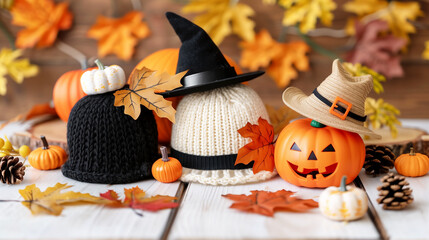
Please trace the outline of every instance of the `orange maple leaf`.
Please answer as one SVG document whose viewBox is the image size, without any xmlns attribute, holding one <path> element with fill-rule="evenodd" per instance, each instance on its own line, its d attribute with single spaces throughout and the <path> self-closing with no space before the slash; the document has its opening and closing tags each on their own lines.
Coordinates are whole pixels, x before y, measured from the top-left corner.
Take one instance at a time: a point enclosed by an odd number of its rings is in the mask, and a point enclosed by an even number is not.
<svg viewBox="0 0 429 240">
<path fill-rule="evenodd" d="M 254 175 L 255 174 L 263 170 L 270 171 L 272 172 L 274 169 L 274 131 L 273 126 L 269 124 L 267 120 L 260 118 L 258 120 L 258 125 L 254 125 L 250 123 L 248 123 L 242 128 L 237 131 L 242 137 L 247 138 L 251 138 L 252 141 L 239 149 L 235 164 L 236 165 L 240 163 L 247 165 L 254 160 L 253 170 Z"/>
<path fill-rule="evenodd" d="M 279 88 L 285 88 L 290 82 L 290 80 L 297 77 L 297 70 L 301 71 L 305 71 L 309 69 L 309 61 L 306 54 L 310 49 L 308 45 L 302 41 L 298 41 L 287 43 L 279 43 L 272 38 L 267 30 L 263 30 L 258 33 L 253 41 L 243 42 L 240 44 L 243 49 L 241 56 L 240 63 L 243 67 L 247 67 L 254 72 L 260 68 L 268 68 L 267 72 L 273 79 Z"/>
<path fill-rule="evenodd" d="M 98 56 L 103 57 L 111 53 L 115 54 L 120 58 L 124 60 L 130 60 L 134 52 L 134 48 L 139 40 L 145 38 L 151 33 L 146 23 L 142 22 L 143 17 L 143 13 L 136 11 L 131 11 L 121 18 L 117 19 L 109 18 L 103 16 L 99 16 L 95 24 L 90 29 L 87 34 L 87 36 L 98 40 Z"/>
<path fill-rule="evenodd" d="M 253 190 L 251 195 L 243 195 L 245 194 L 238 195 L 232 194 L 222 195 L 222 196 L 231 200 L 236 201 L 230 207 L 238 210 L 251 213 L 255 213 L 267 216 L 273 216 L 276 211 L 285 211 L 300 212 L 304 212 L 310 209 L 319 207 L 316 201 L 309 199 L 301 199 L 296 197 L 292 197 L 294 192 L 284 190 L 280 190 L 276 192 L 261 191 Z"/>
<path fill-rule="evenodd" d="M 308 58 L 305 54 L 310 50 L 309 46 L 305 43 L 301 41 L 296 41 L 294 42 L 286 43 L 282 44 L 282 54 L 274 58 L 267 71 L 268 74 L 273 78 L 276 83 L 278 87 L 282 89 L 289 85 L 290 81 L 295 78 L 296 78 L 298 74 L 297 70 L 302 71 L 307 71 L 309 68 L 309 62 Z"/>
<path fill-rule="evenodd" d="M 16 42 L 17 47 L 22 48 L 30 48 L 36 46 L 40 48 L 52 46 L 56 39 L 59 30 L 66 30 L 70 28 L 72 24 L 73 17 L 72 13 L 68 10 L 68 3 L 65 2 L 56 4 L 51 0 L 15 0 L 11 12 L 13 19 L 12 24 L 25 27 L 26 28 L 18 32 Z"/>
<path fill-rule="evenodd" d="M 108 190 L 107 192 L 100 194 L 100 197 L 111 201 L 106 205 L 108 206 L 118 208 L 129 208 L 133 209 L 137 215 L 142 216 L 142 214 L 135 211 L 137 209 L 141 210 L 145 210 L 154 212 L 159 210 L 171 208 L 175 208 L 178 206 L 178 202 L 173 202 L 178 198 L 169 196 L 162 195 L 158 195 L 150 197 L 146 197 L 146 193 L 141 189 L 137 186 L 129 189 L 124 188 L 124 193 L 125 197 L 121 200 L 116 192 L 112 190 Z"/>
<path fill-rule="evenodd" d="M 172 90 L 181 86 L 180 80 L 185 75 L 187 71 L 182 72 L 172 76 L 165 72 L 159 74 L 147 68 L 143 67 L 140 69 L 135 69 L 130 77 L 130 85 L 129 89 L 125 89 L 119 90 L 114 93 L 115 99 L 114 106 L 124 106 L 124 113 L 130 116 L 135 120 L 139 117 L 141 110 L 140 105 L 142 105 L 153 111 L 160 117 L 167 117 L 171 122 L 175 123 L 175 110 L 172 106 L 172 102 L 166 100 L 160 95 L 155 93 L 167 90 Z"/>
</svg>

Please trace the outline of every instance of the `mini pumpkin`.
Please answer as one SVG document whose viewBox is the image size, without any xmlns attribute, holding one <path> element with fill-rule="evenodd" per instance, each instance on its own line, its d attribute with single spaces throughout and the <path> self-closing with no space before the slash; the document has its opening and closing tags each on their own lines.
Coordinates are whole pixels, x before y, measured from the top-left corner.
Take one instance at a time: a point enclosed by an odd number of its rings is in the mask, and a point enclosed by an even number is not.
<svg viewBox="0 0 429 240">
<path fill-rule="evenodd" d="M 404 176 L 413 177 L 417 177 L 425 175 L 429 172 L 429 157 L 423 154 L 417 153 L 415 153 L 413 148 L 410 148 L 410 153 L 408 154 L 403 154 L 401 155 L 396 159 L 394 164 L 396 169 L 398 173 Z"/>
<path fill-rule="evenodd" d="M 181 164 L 176 158 L 168 157 L 167 150 L 165 146 L 163 146 L 159 149 L 161 150 L 162 158 L 158 159 L 152 166 L 152 174 L 155 179 L 160 182 L 166 183 L 170 183 L 175 181 L 179 179 L 181 177 L 182 173 L 182 166 Z"/>
<path fill-rule="evenodd" d="M 85 93 L 89 95 L 100 94 L 116 90 L 122 88 L 126 83 L 126 79 L 124 71 L 121 67 L 117 65 L 113 65 L 106 67 L 96 58 L 95 62 L 99 69 L 94 69 L 86 72 L 82 74 L 80 82 L 81 82 L 82 88 Z"/>
<path fill-rule="evenodd" d="M 354 180 L 362 168 L 365 158 L 365 146 L 361 137 L 356 133 L 349 132 L 321 124 L 311 119 L 301 119 L 292 122 L 282 130 L 277 140 L 274 155 L 276 168 L 280 176 L 285 180 L 295 185 L 314 188 L 323 188 L 340 184 L 342 176 L 346 175 L 349 183 Z"/>
<path fill-rule="evenodd" d="M 342 220 L 346 221 L 359 219 L 364 216 L 368 208 L 368 199 L 366 193 L 361 189 L 354 187 L 346 186 L 346 176 L 343 176 L 340 187 L 329 187 L 322 192 L 319 198 L 319 209 L 321 210 L 322 214 L 331 219 L 336 220 Z"/>
<path fill-rule="evenodd" d="M 46 136 L 40 136 L 44 146 L 33 151 L 29 154 L 28 159 L 30 165 L 37 169 L 42 170 L 47 170 L 56 169 L 62 166 L 66 162 L 67 158 L 67 154 L 64 149 L 58 146 L 53 145 L 49 145 L 45 137 Z"/>
</svg>

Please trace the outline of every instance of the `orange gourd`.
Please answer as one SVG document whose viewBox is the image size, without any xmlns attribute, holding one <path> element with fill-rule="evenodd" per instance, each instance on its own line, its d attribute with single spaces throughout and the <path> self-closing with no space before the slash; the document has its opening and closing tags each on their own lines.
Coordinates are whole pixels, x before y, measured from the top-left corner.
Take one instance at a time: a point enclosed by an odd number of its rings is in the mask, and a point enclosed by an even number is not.
<svg viewBox="0 0 429 240">
<path fill-rule="evenodd" d="M 153 53 L 142 60 L 137 64 L 130 76 L 132 76 L 134 71 L 143 67 L 145 67 L 155 71 L 162 72 L 166 72 L 171 75 L 176 74 L 176 70 L 179 54 L 179 48 L 170 48 L 166 49 L 160 50 Z M 157 125 L 158 135 L 158 142 L 161 144 L 169 144 L 171 139 L 172 123 L 166 118 L 161 118 L 154 114 Z M 230 58 L 228 56 L 224 56 L 227 60 L 236 70 L 237 74 L 241 74 L 242 72 L 238 65 Z M 175 110 L 179 102 L 182 97 L 172 97 L 167 100 L 172 101 L 172 105 Z"/>
<path fill-rule="evenodd" d="M 168 157 L 167 150 L 165 146 L 163 146 L 159 149 L 161 150 L 162 158 L 158 159 L 152 166 L 152 174 L 155 179 L 160 182 L 166 183 L 170 183 L 175 181 L 179 179 L 181 177 L 182 173 L 182 166 L 181 164 L 176 158 Z"/>
<path fill-rule="evenodd" d="M 67 155 L 64 149 L 58 146 L 53 145 L 49 146 L 47 141 L 45 137 L 41 135 L 41 139 L 43 143 L 43 147 L 37 149 L 31 152 L 28 158 L 30 165 L 37 169 L 42 170 L 47 170 L 56 169 L 60 167 L 65 163 L 67 159 Z"/>
<path fill-rule="evenodd" d="M 324 125 L 310 119 L 301 119 L 293 122 L 283 129 L 278 138 L 276 143 L 274 156 L 276 169 L 281 177 L 285 180 L 295 185 L 314 188 L 324 188 L 335 185 L 339 186 L 343 176 L 347 176 L 347 183 L 352 182 L 357 176 L 362 168 L 365 157 L 365 146 L 361 137 L 355 133 L 345 131 Z"/>
<path fill-rule="evenodd" d="M 398 157 L 395 161 L 395 167 L 398 173 L 404 176 L 413 177 L 423 176 L 427 174 L 429 171 L 429 157 L 423 154 L 417 153 L 415 153 L 413 148 L 411 148 L 409 154 L 403 154 Z"/>
<path fill-rule="evenodd" d="M 87 70 L 83 70 L 75 70 L 64 73 L 57 81 L 54 87 L 53 92 L 53 100 L 55 109 L 59 117 L 65 122 L 67 122 L 70 113 L 72 109 L 76 102 L 86 95 L 83 91 L 81 86 L 80 79 L 82 75 Z"/>
</svg>

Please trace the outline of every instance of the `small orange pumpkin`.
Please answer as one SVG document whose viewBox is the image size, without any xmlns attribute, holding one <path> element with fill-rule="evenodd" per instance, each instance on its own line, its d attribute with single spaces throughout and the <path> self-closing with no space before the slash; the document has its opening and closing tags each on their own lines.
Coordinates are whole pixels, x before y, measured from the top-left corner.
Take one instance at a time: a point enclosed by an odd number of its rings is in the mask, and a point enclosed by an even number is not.
<svg viewBox="0 0 429 240">
<path fill-rule="evenodd" d="M 339 186 L 343 176 L 347 176 L 347 183 L 352 182 L 357 176 L 362 168 L 365 157 L 365 146 L 361 137 L 356 133 L 349 132 L 328 126 L 322 124 L 310 119 L 301 119 L 293 122 L 283 129 L 278 138 L 276 143 L 274 156 L 276 169 L 281 177 L 285 180 L 295 185 L 314 188 L 324 188 L 335 185 Z"/>
<path fill-rule="evenodd" d="M 176 158 L 168 157 L 167 150 L 165 146 L 163 146 L 159 149 L 161 150 L 162 158 L 158 159 L 152 166 L 152 174 L 155 179 L 160 182 L 166 183 L 170 183 L 175 181 L 181 177 L 182 173 L 182 166 L 181 164 Z"/>
<path fill-rule="evenodd" d="M 67 155 L 64 149 L 58 146 L 53 145 L 49 146 L 47 141 L 45 137 L 41 135 L 41 139 L 43 143 L 43 147 L 37 149 L 31 152 L 28 158 L 30 165 L 37 169 L 42 170 L 47 170 L 56 169 L 60 167 L 65 163 L 67 159 Z"/>
<path fill-rule="evenodd" d="M 83 91 L 81 85 L 80 79 L 83 73 L 94 68 L 84 70 L 80 69 L 67 72 L 60 76 L 55 85 L 53 91 L 53 100 L 55 109 L 59 117 L 65 122 L 67 122 L 70 113 L 72 109 L 76 102 L 86 95 Z"/>
<path fill-rule="evenodd" d="M 425 175 L 429 172 L 429 157 L 423 154 L 417 153 L 415 153 L 413 148 L 410 148 L 410 153 L 408 154 L 403 154 L 398 157 L 395 161 L 395 167 L 398 173 L 404 176 L 413 177 L 417 177 Z"/>
<path fill-rule="evenodd" d="M 132 76 L 134 71 L 143 67 L 146 67 L 152 70 L 160 72 L 166 72 L 171 75 L 176 74 L 176 69 L 178 61 L 179 53 L 179 48 L 169 48 L 157 51 L 151 54 L 139 62 L 133 70 L 133 72 L 129 75 Z M 169 144 L 171 139 L 172 123 L 166 118 L 161 118 L 154 114 L 157 125 L 158 135 L 158 142 L 161 144 Z M 242 72 L 238 65 L 230 58 L 227 56 L 225 56 L 230 65 L 234 67 L 238 75 L 242 73 Z M 172 97 L 167 100 L 172 101 L 172 105 L 175 110 L 177 106 L 182 97 Z"/>
</svg>

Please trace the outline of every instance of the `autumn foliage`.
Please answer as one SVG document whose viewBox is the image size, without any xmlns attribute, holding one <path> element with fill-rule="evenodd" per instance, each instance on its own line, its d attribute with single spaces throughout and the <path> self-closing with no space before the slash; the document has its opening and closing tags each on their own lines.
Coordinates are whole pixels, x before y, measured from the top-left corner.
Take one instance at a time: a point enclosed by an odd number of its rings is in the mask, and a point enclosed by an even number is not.
<svg viewBox="0 0 429 240">
<path fill-rule="evenodd" d="M 56 39 L 59 30 L 68 30 L 72 25 L 73 15 L 68 9 L 68 3 L 64 2 L 56 4 L 51 0 L 15 0 L 11 12 L 13 19 L 12 24 L 25 27 L 25 29 L 19 31 L 17 35 L 16 42 L 17 47 L 22 48 L 31 48 L 35 46 L 40 48 L 52 46 Z"/>
<path fill-rule="evenodd" d="M 260 191 L 255 190 L 251 191 L 251 195 L 245 195 L 243 194 L 239 195 L 231 194 L 221 195 L 235 202 L 229 207 L 246 212 L 259 214 L 272 217 L 276 211 L 280 211 L 303 212 L 307 211 L 313 208 L 317 208 L 319 204 L 315 201 L 310 199 L 301 199 L 297 197 L 293 197 L 294 192 L 284 190 L 280 190 L 276 192 Z"/>
</svg>

